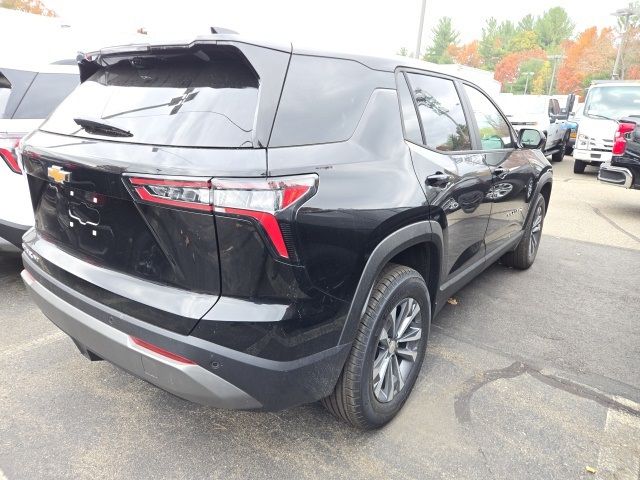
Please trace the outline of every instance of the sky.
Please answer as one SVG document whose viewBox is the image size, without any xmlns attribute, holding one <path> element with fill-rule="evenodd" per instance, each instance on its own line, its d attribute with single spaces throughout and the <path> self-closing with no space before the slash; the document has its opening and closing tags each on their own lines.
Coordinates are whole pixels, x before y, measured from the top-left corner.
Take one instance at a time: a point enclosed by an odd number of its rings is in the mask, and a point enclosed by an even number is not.
<svg viewBox="0 0 640 480">
<path fill-rule="evenodd" d="M 415 50 L 421 0 L 326 0 L 313 2 L 296 0 L 79 0 L 44 0 L 45 5 L 55 10 L 62 19 L 73 27 L 80 26 L 105 30 L 132 31 L 139 27 L 145 27 L 151 36 L 174 37 L 208 33 L 208 26 L 215 25 L 230 28 L 250 37 L 292 41 L 299 45 L 324 49 L 350 51 L 375 55 L 394 55 L 402 46 L 411 51 Z M 444 1 L 427 0 L 423 47 L 429 43 L 432 29 L 440 16 L 451 16 L 463 42 L 478 38 L 486 19 L 492 15 L 499 20 L 508 19 L 516 21 L 527 13 L 538 15 L 547 9 L 559 5 L 565 8 L 576 25 L 577 32 L 595 24 L 599 27 L 614 25 L 615 19 L 610 13 L 627 5 L 628 0 L 595 1 L 575 0 L 472 0 Z"/>
</svg>

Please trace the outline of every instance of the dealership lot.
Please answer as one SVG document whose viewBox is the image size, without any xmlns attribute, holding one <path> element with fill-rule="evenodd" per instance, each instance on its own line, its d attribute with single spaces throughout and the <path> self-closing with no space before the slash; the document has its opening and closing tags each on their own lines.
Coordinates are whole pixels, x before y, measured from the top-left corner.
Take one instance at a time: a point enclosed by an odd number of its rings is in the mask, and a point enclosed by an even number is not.
<svg viewBox="0 0 640 480">
<path fill-rule="evenodd" d="M 434 322 L 427 356 L 416 388 L 396 420 L 378 432 L 359 432 L 333 419 L 317 404 L 276 413 L 230 412 L 192 405 L 102 362 L 90 363 L 79 354 L 71 341 L 48 322 L 28 298 L 19 278 L 20 260 L 16 254 L 0 254 L 0 331 L 0 479 L 54 477 L 80 478 L 165 477 L 190 478 L 508 478 L 612 478 L 637 480 L 640 472 L 640 254 L 640 193 L 597 184 L 594 169 L 581 176 L 572 174 L 572 158 L 554 166 L 554 188 L 538 259 L 530 270 L 520 273 L 495 264 L 456 295 L 457 305 L 448 305 Z"/>
</svg>

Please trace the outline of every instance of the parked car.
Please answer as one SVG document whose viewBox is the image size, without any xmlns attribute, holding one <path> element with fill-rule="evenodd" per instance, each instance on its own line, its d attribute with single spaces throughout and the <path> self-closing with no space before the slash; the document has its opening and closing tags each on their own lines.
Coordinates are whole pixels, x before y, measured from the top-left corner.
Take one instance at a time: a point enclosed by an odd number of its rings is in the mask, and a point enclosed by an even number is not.
<svg viewBox="0 0 640 480">
<path fill-rule="evenodd" d="M 614 135 L 618 128 L 618 119 L 632 115 L 640 114 L 640 81 L 608 81 L 595 81 L 588 91 L 585 100 L 582 117 L 579 125 L 574 153 L 574 173 L 583 173 L 587 165 L 599 166 L 604 163 L 610 163 L 612 159 L 612 152 L 614 141 Z"/>
<path fill-rule="evenodd" d="M 562 161 L 570 141 L 570 127 L 567 121 L 575 96 L 571 95 L 564 109 L 559 105 L 558 99 L 543 95 L 522 95 L 500 94 L 498 98 L 511 123 L 516 130 L 523 128 L 533 128 L 542 131 L 547 138 L 542 150 L 544 154 L 551 157 L 552 161 Z"/>
<path fill-rule="evenodd" d="M 0 190 L 0 237 L 16 246 L 20 247 L 22 235 L 33 225 L 34 220 L 27 182 L 22 172 L 16 149 L 21 138 L 27 133 L 37 127 L 51 112 L 79 83 L 77 66 L 48 65 L 28 68 L 21 67 L 13 68 L 0 67 L 0 183 L 4 186 Z"/>
<path fill-rule="evenodd" d="M 598 176 L 599 181 L 626 188 L 640 189 L 640 115 L 621 119 L 614 137 L 611 162 L 606 162 L 601 165 Z"/>
<path fill-rule="evenodd" d="M 182 398 L 217 407 L 275 410 L 319 400 L 335 415 L 361 428 L 381 427 L 397 414 L 413 387 L 423 361 L 431 321 L 453 293 L 498 259 L 510 266 L 526 270 L 535 260 L 551 192 L 552 168 L 539 149 L 544 137 L 535 129 L 522 129 L 518 136 L 494 102 L 473 84 L 415 60 L 375 58 L 305 50 L 228 35 L 211 35 L 186 44 L 131 45 L 92 53 L 79 63 L 82 83 L 24 143 L 22 156 L 35 209 L 35 228 L 25 235 L 22 276 L 34 300 L 50 320 L 68 334 L 90 360 L 104 359 Z"/>
</svg>

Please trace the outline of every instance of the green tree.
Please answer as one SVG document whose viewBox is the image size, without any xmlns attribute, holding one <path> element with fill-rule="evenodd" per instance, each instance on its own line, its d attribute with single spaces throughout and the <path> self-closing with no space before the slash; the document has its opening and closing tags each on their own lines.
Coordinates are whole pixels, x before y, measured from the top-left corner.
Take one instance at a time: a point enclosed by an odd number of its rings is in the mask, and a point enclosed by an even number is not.
<svg viewBox="0 0 640 480">
<path fill-rule="evenodd" d="M 533 15 L 531 14 L 527 14 L 518 22 L 517 29 L 519 32 L 532 31 L 535 29 L 535 19 Z"/>
<path fill-rule="evenodd" d="M 459 34 L 453 27 L 451 17 L 441 17 L 432 31 L 433 35 L 433 43 L 428 49 L 423 59 L 435 63 L 454 63 L 448 51 L 448 48 L 452 45 L 458 45 Z"/>
<path fill-rule="evenodd" d="M 534 77 L 531 89 L 531 94 L 547 94 L 550 78 L 552 73 L 552 69 L 551 62 L 545 61 L 542 66 L 537 72 Z"/>
<path fill-rule="evenodd" d="M 485 25 L 482 30 L 482 34 L 479 46 L 479 53 L 483 60 L 483 65 L 486 69 L 493 70 L 498 63 L 507 55 L 513 51 L 512 44 L 517 34 L 517 30 L 512 21 L 505 21 L 498 23 L 496 19 L 492 17 L 487 20 Z"/>
<path fill-rule="evenodd" d="M 538 37 L 536 32 L 532 30 L 522 30 L 517 32 L 511 42 L 510 46 L 511 50 L 515 52 L 522 51 L 530 50 L 534 49 L 538 47 Z"/>
<path fill-rule="evenodd" d="M 543 15 L 536 20 L 534 28 L 538 36 L 539 45 L 546 50 L 552 47 L 556 47 L 564 40 L 568 39 L 572 35 L 574 28 L 574 24 L 570 19 L 566 11 L 561 7 L 554 7 L 546 11 Z"/>
<path fill-rule="evenodd" d="M 409 56 L 409 53 L 407 48 L 406 47 L 402 47 L 397 53 L 397 55 L 406 57 Z"/>
</svg>

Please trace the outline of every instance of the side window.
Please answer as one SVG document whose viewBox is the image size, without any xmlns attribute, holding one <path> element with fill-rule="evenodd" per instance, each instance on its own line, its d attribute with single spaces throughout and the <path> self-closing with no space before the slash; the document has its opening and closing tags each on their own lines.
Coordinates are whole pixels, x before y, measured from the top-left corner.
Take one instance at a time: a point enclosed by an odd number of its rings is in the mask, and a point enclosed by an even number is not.
<svg viewBox="0 0 640 480">
<path fill-rule="evenodd" d="M 514 144 L 509 126 L 504 118 L 493 104 L 483 93 L 472 87 L 465 85 L 464 87 L 468 97 L 477 123 L 480 136 L 482 150 L 493 150 L 509 148 L 514 148 Z"/>
<path fill-rule="evenodd" d="M 20 103 L 14 115 L 14 118 L 23 119 L 37 119 L 46 118 L 79 84 L 79 76 L 74 74 L 50 73 L 39 73 L 31 84 L 26 94 Z"/>
<path fill-rule="evenodd" d="M 401 72 L 397 77 L 398 84 L 397 88 L 402 114 L 406 140 L 421 145 L 423 141 L 418 118 L 414 104 L 404 75 Z"/>
<path fill-rule="evenodd" d="M 471 150 L 471 145 L 469 130 L 460 99 L 458 95 L 453 81 L 446 79 L 420 74 L 409 73 L 408 77 L 414 97 L 416 101 L 424 133 L 426 146 L 441 151 L 452 151 Z"/>
</svg>

